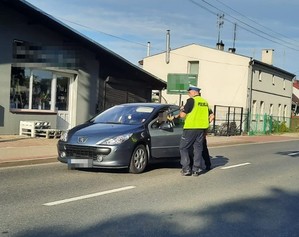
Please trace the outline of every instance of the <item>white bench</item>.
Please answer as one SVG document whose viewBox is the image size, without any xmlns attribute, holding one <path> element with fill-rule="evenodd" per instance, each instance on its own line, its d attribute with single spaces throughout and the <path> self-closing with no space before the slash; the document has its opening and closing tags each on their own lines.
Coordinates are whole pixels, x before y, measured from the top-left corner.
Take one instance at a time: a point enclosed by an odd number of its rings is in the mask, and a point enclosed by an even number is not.
<svg viewBox="0 0 299 237">
<path fill-rule="evenodd" d="M 35 129 L 35 136 L 39 136 L 47 138 L 60 138 L 62 131 L 57 129 Z"/>
<path fill-rule="evenodd" d="M 27 135 L 33 137 L 37 136 L 36 135 L 36 129 L 46 129 L 50 128 L 50 123 L 45 121 L 20 121 L 19 134 L 20 135 Z"/>
</svg>

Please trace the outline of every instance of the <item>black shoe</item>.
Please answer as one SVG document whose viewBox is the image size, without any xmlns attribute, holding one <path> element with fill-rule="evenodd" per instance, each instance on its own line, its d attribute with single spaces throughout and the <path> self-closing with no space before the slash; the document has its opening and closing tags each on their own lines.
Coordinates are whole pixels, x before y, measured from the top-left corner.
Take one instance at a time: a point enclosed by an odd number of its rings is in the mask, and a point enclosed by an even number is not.
<svg viewBox="0 0 299 237">
<path fill-rule="evenodd" d="M 200 175 L 200 171 L 194 171 L 192 174 L 192 176 L 196 177 Z"/>
<path fill-rule="evenodd" d="M 207 166 L 205 169 L 206 171 L 210 171 L 211 170 L 211 166 Z"/>
<path fill-rule="evenodd" d="M 203 170 L 196 170 L 198 171 L 194 171 L 193 170 L 192 175 L 196 177 L 200 175 L 205 173 L 205 171 Z"/>
<path fill-rule="evenodd" d="M 187 170 L 188 171 L 181 170 L 181 175 L 184 176 L 190 176 L 191 175 L 191 171 Z"/>
</svg>

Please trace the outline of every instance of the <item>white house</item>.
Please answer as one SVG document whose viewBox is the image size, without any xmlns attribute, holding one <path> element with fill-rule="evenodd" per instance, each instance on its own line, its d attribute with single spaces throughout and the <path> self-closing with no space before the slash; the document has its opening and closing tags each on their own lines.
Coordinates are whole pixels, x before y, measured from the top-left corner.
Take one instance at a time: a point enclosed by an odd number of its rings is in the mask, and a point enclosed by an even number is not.
<svg viewBox="0 0 299 237">
<path fill-rule="evenodd" d="M 168 82 L 167 86 L 168 90 L 163 92 L 162 96 L 164 102 L 178 104 L 184 103 L 188 97 L 186 93 L 182 89 L 181 94 L 170 94 L 169 87 L 171 83 L 171 76 L 177 74 L 195 74 L 197 81 L 197 86 L 201 88 L 202 95 L 209 103 L 212 108 L 215 105 L 239 107 L 243 108 L 245 113 L 251 113 L 253 121 L 257 114 L 261 115 L 266 114 L 279 117 L 278 119 L 290 118 L 291 116 L 293 81 L 295 75 L 272 65 L 274 49 L 266 49 L 262 51 L 262 60 L 260 61 L 247 56 L 236 54 L 234 50 L 224 51 L 223 47 L 211 48 L 195 44 L 191 44 L 170 51 L 168 58 L 165 52 L 144 58 L 141 63 L 146 71 Z M 184 84 L 191 83 L 188 78 Z"/>
</svg>

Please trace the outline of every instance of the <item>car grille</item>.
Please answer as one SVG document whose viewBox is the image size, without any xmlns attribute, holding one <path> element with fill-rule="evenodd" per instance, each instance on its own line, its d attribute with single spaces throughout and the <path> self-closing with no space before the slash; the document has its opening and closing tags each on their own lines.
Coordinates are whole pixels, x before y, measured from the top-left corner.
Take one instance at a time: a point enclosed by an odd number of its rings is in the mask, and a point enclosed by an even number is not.
<svg viewBox="0 0 299 237">
<path fill-rule="evenodd" d="M 91 158 L 96 159 L 97 155 L 97 151 L 96 153 L 97 148 L 96 147 L 82 146 L 70 145 L 66 145 L 66 150 L 67 156 L 82 157 Z"/>
</svg>

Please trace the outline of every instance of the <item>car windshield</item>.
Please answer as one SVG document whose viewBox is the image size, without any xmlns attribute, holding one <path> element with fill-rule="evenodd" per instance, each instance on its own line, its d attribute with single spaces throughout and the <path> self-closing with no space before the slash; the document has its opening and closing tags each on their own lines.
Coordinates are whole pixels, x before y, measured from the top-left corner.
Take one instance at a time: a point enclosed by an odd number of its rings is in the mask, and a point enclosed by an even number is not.
<svg viewBox="0 0 299 237">
<path fill-rule="evenodd" d="M 154 109 L 154 108 L 147 106 L 139 106 L 135 105 L 129 106 L 118 105 L 113 107 L 112 107 L 101 113 L 92 119 L 91 118 L 90 122 L 97 123 L 101 123 L 122 124 L 133 124 L 135 125 L 144 123 L 150 116 Z"/>
</svg>

